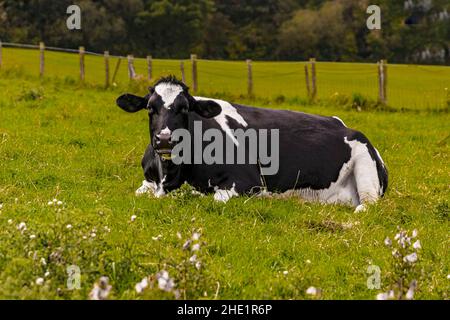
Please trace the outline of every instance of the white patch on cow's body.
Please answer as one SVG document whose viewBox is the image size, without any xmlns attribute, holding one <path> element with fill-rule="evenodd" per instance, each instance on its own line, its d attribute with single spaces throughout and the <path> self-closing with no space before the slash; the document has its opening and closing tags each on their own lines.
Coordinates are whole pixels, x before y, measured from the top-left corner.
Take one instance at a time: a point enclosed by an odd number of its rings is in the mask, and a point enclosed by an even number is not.
<svg viewBox="0 0 450 320">
<path fill-rule="evenodd" d="M 171 135 L 171 130 L 166 126 L 165 128 L 161 130 L 160 134 L 167 135 L 165 134 L 170 135 Z"/>
<path fill-rule="evenodd" d="M 174 101 L 179 94 L 183 92 L 183 88 L 179 85 L 170 83 L 160 83 L 162 84 L 158 84 L 155 88 L 155 91 L 161 98 L 164 104 L 164 108 L 170 109 L 170 107 L 174 102 Z"/>
<path fill-rule="evenodd" d="M 235 183 L 233 183 L 232 187 L 230 190 L 222 189 L 217 188 L 219 187 L 214 187 L 215 192 L 214 196 L 214 200 L 217 201 L 225 203 L 234 196 L 239 196 L 235 189 Z"/>
<path fill-rule="evenodd" d="M 345 123 L 344 124 L 343 120 L 336 116 L 331 117 L 341 122 L 343 126 L 347 127 Z"/>
<path fill-rule="evenodd" d="M 356 140 L 350 141 L 349 142 L 345 136 L 344 141 L 349 144 L 352 150 L 352 158 L 354 162 L 354 170 L 353 168 L 358 193 L 360 201 L 360 204 L 364 204 L 376 201 L 379 197 L 380 187 L 380 183 L 375 160 L 373 160 L 368 151 L 367 145 Z"/>
<path fill-rule="evenodd" d="M 157 187 L 157 188 L 154 194 L 156 198 L 159 198 L 165 195 L 165 191 L 164 190 L 163 185 L 166 179 L 166 176 L 163 177 L 163 178 Z"/>
<path fill-rule="evenodd" d="M 376 148 L 374 148 L 376 152 L 378 158 L 381 162 L 383 166 L 384 168 L 385 166 L 385 164 L 379 152 Z"/>
<path fill-rule="evenodd" d="M 157 184 L 154 182 L 152 182 L 145 180 L 142 182 L 142 186 L 138 188 L 135 192 L 136 195 L 139 196 L 150 192 L 154 194 L 157 188 Z"/>
<path fill-rule="evenodd" d="M 345 136 L 344 141 L 351 147 L 351 156 L 349 161 L 344 163 L 339 173 L 337 181 L 331 183 L 329 187 L 325 189 L 315 190 L 310 188 L 285 191 L 281 196 L 298 196 L 308 201 L 317 201 L 323 203 L 333 204 L 337 203 L 353 205 L 356 209 L 355 212 L 365 211 L 366 207 L 365 204 L 378 200 L 379 195 L 380 185 L 375 161 L 371 157 L 367 148 L 366 144 L 360 142 L 355 140 L 349 142 Z"/>
<path fill-rule="evenodd" d="M 236 146 L 239 146 L 238 140 L 236 138 L 233 134 L 229 125 L 226 117 L 229 117 L 233 119 L 238 123 L 244 127 L 248 126 L 247 122 L 244 119 L 230 103 L 222 100 L 206 98 L 202 97 L 193 97 L 197 100 L 204 101 L 210 100 L 213 101 L 219 105 L 222 109 L 221 113 L 214 118 L 219 125 L 232 140 Z"/>
</svg>

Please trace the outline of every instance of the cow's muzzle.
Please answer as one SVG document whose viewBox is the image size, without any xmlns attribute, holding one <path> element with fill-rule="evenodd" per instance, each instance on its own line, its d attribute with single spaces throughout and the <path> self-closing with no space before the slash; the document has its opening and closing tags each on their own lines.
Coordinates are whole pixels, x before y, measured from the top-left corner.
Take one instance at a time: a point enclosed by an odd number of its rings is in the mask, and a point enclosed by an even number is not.
<svg viewBox="0 0 450 320">
<path fill-rule="evenodd" d="M 163 160 L 170 160 L 171 158 L 171 154 L 173 146 L 173 145 L 170 134 L 161 133 L 155 136 L 156 147 L 155 145 L 155 148 L 156 152 L 160 155 Z"/>
</svg>

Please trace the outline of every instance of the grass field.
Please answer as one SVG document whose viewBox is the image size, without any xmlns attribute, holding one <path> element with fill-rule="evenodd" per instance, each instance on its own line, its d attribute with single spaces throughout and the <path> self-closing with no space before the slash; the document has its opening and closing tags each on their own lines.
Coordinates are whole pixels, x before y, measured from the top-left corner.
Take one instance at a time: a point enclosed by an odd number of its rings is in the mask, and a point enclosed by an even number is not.
<svg viewBox="0 0 450 320">
<path fill-rule="evenodd" d="M 411 65 L 397 65 L 393 64 L 388 66 L 388 104 L 393 108 L 423 109 L 428 108 L 437 109 L 447 108 L 450 100 L 450 67 Z M 317 76 L 318 98 L 325 100 L 350 97 L 354 94 L 360 94 L 366 99 L 376 101 L 378 96 L 377 67 L 375 63 L 339 63 L 317 62 Z M 305 62 L 253 62 L 254 92 L 256 97 L 280 101 L 298 98 L 303 99 L 307 98 L 304 70 Z M 198 65 L 199 90 L 205 95 L 218 94 L 247 95 L 247 67 L 244 61 L 219 61 L 199 60 Z M 49 77 L 79 80 L 79 58 L 77 54 L 47 51 L 45 57 L 45 74 Z M 21 68 L 23 73 L 35 76 L 39 74 L 39 51 L 10 48 L 3 48 L 3 68 Z M 103 57 L 86 55 L 86 82 L 102 86 L 105 82 Z M 170 74 L 181 75 L 180 61 L 153 59 L 153 77 Z M 116 83 L 124 86 L 129 82 L 125 58 L 120 65 Z M 145 77 L 147 76 L 147 60 L 136 58 L 135 63 L 136 72 Z M 186 82 L 191 85 L 191 62 L 185 59 Z M 117 62 L 117 58 L 110 58 L 111 77 Z"/>
<path fill-rule="evenodd" d="M 181 298 L 206 299 L 371 299 L 394 283 L 400 270 L 383 240 L 388 236 L 392 239 L 400 227 L 409 231 L 417 228 L 422 245 L 416 266 L 407 270 L 407 276 L 418 280 L 416 299 L 448 299 L 450 291 L 449 218 L 450 187 L 449 132 L 449 112 L 408 112 L 358 111 L 330 105 L 278 105 L 274 107 L 338 116 L 350 127 L 362 130 L 379 150 L 389 168 L 390 184 L 385 198 L 364 213 L 356 214 L 349 207 L 305 203 L 298 199 L 272 199 L 236 198 L 226 204 L 214 203 L 212 196 L 198 197 L 182 191 L 163 199 L 135 198 L 134 192 L 143 179 L 140 160 L 148 141 L 148 121 L 145 114 L 125 114 L 113 103 L 122 89 L 102 90 L 55 80 L 38 81 L 34 78 L 0 73 L 0 287 L 0 298 L 27 299 L 85 299 L 100 276 L 108 276 L 112 288 L 109 297 L 120 299 L 175 298 L 174 294 L 148 288 L 138 295 L 134 286 L 145 277 L 166 269 L 181 293 Z M 182 249 L 183 243 L 195 232 L 200 233 L 197 267 L 189 262 L 192 251 Z M 76 265 L 81 271 L 80 290 L 68 290 L 67 266 Z M 371 264 L 381 269 L 381 288 L 370 290 L 367 285 Z M 71 66 L 62 59 L 59 66 L 48 64 L 49 71 L 61 76 Z M 313 285 L 321 294 L 310 295 L 305 292 Z M 437 68 L 433 74 L 448 73 L 448 68 Z M 56 197 L 62 204 L 50 203 Z M 276 83 L 275 79 L 268 78 L 267 83 Z M 292 64 L 286 64 L 286 70 L 292 69 Z M 417 97 L 421 92 L 411 89 Z"/>
</svg>

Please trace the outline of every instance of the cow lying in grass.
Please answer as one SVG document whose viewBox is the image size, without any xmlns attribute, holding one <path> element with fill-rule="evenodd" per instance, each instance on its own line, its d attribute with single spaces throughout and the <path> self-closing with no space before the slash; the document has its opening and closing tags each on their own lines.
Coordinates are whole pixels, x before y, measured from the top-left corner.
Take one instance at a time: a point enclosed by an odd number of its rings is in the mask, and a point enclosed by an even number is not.
<svg viewBox="0 0 450 320">
<path fill-rule="evenodd" d="M 225 202 L 235 196 L 254 193 L 277 193 L 295 195 L 307 200 L 325 203 L 353 204 L 357 211 L 364 210 L 366 204 L 374 202 L 384 195 L 388 181 L 387 170 L 379 153 L 362 133 L 348 128 L 338 117 L 326 117 L 291 111 L 266 109 L 239 105 L 220 100 L 190 96 L 187 86 L 173 77 L 160 79 L 144 98 L 126 93 L 117 99 L 118 106 L 129 113 L 147 109 L 149 115 L 150 141 L 142 161 L 145 179 L 136 193 L 141 194 L 149 192 L 158 197 L 178 188 L 186 182 L 202 193 L 214 193 L 214 199 Z"/>
</svg>

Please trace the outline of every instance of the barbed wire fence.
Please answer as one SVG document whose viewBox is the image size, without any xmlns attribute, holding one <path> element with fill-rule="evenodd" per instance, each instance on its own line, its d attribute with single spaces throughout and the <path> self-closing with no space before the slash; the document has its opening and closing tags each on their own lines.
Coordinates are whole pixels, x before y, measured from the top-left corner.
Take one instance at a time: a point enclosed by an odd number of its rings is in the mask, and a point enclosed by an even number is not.
<svg viewBox="0 0 450 320">
<path fill-rule="evenodd" d="M 448 107 L 450 99 L 450 67 L 441 67 L 409 65 L 388 65 L 384 59 L 375 64 L 365 63 L 335 63 L 316 61 L 313 57 L 309 61 L 293 62 L 270 62 L 246 60 L 242 61 L 226 61 L 198 59 L 194 53 L 189 59 L 177 60 L 154 59 L 150 54 L 144 58 L 137 58 L 132 55 L 112 55 L 107 51 L 100 53 L 89 51 L 82 47 L 74 49 L 47 46 L 42 42 L 37 45 L 6 42 L 0 42 L 0 70 L 6 66 L 15 66 L 35 70 L 35 66 L 39 65 L 39 76 L 73 77 L 77 72 L 79 81 L 102 85 L 106 88 L 119 82 L 144 80 L 150 82 L 163 75 L 174 74 L 190 86 L 193 93 L 222 94 L 229 94 L 247 97 L 269 98 L 282 102 L 286 99 L 298 98 L 312 101 L 320 99 L 366 99 L 397 108 L 437 108 Z M 24 49 L 32 53 L 25 55 L 13 50 Z M 418 89 L 422 94 L 417 94 Z"/>
</svg>

